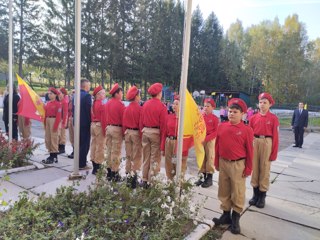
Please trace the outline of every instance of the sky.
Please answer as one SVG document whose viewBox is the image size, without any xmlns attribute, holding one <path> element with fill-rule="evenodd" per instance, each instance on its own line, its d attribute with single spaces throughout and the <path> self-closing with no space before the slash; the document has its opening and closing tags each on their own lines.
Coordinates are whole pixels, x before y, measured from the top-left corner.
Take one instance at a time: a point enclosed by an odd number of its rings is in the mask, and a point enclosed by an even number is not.
<svg viewBox="0 0 320 240">
<path fill-rule="evenodd" d="M 283 25 L 285 20 L 289 15 L 298 14 L 299 18 L 299 21 L 304 23 L 306 27 L 309 40 L 315 40 L 316 38 L 320 38 L 320 29 L 319 25 L 320 21 L 320 0 L 193 0 L 193 8 L 194 10 L 198 4 L 203 14 L 204 19 L 212 12 L 214 12 L 223 28 L 225 32 L 229 27 L 231 23 L 234 23 L 238 18 L 242 23 L 245 29 L 246 28 L 252 25 L 257 24 L 264 20 L 273 20 L 277 16 L 281 25 Z"/>
</svg>

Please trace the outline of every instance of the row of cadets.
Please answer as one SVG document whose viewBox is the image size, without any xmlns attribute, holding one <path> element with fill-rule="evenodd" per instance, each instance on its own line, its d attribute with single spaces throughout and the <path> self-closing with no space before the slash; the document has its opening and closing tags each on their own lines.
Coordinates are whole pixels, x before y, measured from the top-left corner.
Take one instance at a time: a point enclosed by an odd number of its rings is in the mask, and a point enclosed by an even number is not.
<svg viewBox="0 0 320 240">
<path fill-rule="evenodd" d="M 106 140 L 107 152 L 106 156 L 107 166 L 107 180 L 111 181 L 112 180 L 116 181 L 120 181 L 119 169 L 121 160 L 121 151 L 123 139 L 122 120 L 125 107 L 121 100 L 123 95 L 122 88 L 116 83 L 109 92 L 112 96 L 105 106 L 104 113 L 104 119 L 102 123 L 104 129 L 106 129 Z"/>
<path fill-rule="evenodd" d="M 50 155 L 46 160 L 42 160 L 43 163 L 47 164 L 51 164 L 54 162 L 58 162 L 58 158 L 57 155 L 59 152 L 58 146 L 59 140 L 59 130 L 61 118 L 61 114 L 62 110 L 61 108 L 61 104 L 57 99 L 58 94 L 59 96 L 59 92 L 56 88 L 50 87 L 48 91 L 49 102 L 45 105 L 45 117 L 44 121 L 45 133 L 45 141 L 46 147 Z"/>
<path fill-rule="evenodd" d="M 168 180 L 172 180 L 176 174 L 176 168 L 177 136 L 178 132 L 179 114 L 179 106 L 180 98 L 176 95 L 173 102 L 172 106 L 173 114 L 168 114 L 166 118 L 166 122 L 164 127 L 165 136 L 161 142 L 161 150 L 164 154 L 165 158 L 165 165 L 166 175 Z M 182 152 L 182 157 L 181 174 L 182 178 L 184 177 L 187 167 L 188 148 Z"/>
<path fill-rule="evenodd" d="M 60 93 L 58 96 L 58 98 L 61 104 L 62 109 L 61 124 L 59 135 L 59 144 L 58 146 L 59 154 L 64 153 L 65 153 L 66 137 L 66 130 L 68 127 L 68 106 L 69 102 L 68 93 L 66 89 L 64 88 L 60 88 Z"/>
<path fill-rule="evenodd" d="M 123 116 L 123 120 L 122 124 L 124 135 L 126 155 L 126 163 L 125 170 L 127 177 L 127 185 L 132 188 L 136 188 L 137 184 L 137 175 L 141 168 L 142 162 L 142 152 L 141 137 L 139 129 L 140 116 L 142 108 L 139 103 L 141 99 L 140 90 L 135 86 L 133 86 L 127 91 L 126 98 L 130 103 L 124 111 Z"/>
<path fill-rule="evenodd" d="M 96 174 L 104 160 L 104 150 L 106 142 L 105 132 L 101 124 L 102 117 L 104 113 L 104 109 L 106 102 L 105 90 L 100 85 L 94 89 L 93 94 L 94 99 L 91 112 L 91 137 L 90 158 L 92 162 L 93 166 L 92 174 Z"/>
<path fill-rule="evenodd" d="M 167 113 L 167 109 L 161 101 L 162 95 L 162 83 L 155 83 L 148 88 L 148 93 L 153 97 L 145 102 L 142 108 L 140 119 L 140 129 L 142 133 L 142 140 L 143 162 L 142 173 L 143 187 L 148 188 L 153 178 L 160 172 L 161 152 L 160 147 L 162 139 L 165 137 L 165 124 Z"/>
<path fill-rule="evenodd" d="M 216 104 L 212 98 L 207 98 L 204 102 L 204 111 L 203 115 L 206 126 L 206 137 L 203 143 L 204 148 L 205 152 L 204 160 L 200 170 L 200 176 L 199 180 L 195 184 L 196 186 L 200 186 L 204 188 L 208 188 L 208 187 L 212 186 L 212 178 L 214 171 L 214 165 L 215 151 L 214 153 L 217 131 L 219 120 L 213 113 L 214 108 L 215 110 Z"/>
<path fill-rule="evenodd" d="M 70 96 L 69 95 L 68 112 L 68 121 L 69 139 L 72 146 L 72 153 L 68 155 L 68 158 L 73 159 L 74 155 L 74 133 L 73 116 L 73 104 L 74 92 L 73 90 Z"/>
</svg>

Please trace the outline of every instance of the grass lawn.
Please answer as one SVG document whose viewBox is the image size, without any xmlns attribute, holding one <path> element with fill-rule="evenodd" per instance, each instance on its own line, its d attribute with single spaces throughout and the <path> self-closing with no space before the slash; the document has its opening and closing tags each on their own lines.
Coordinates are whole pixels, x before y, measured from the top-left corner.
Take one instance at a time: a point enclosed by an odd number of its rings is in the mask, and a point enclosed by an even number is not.
<svg viewBox="0 0 320 240">
<path fill-rule="evenodd" d="M 320 117 L 310 117 L 309 119 L 309 123 L 308 126 L 311 127 L 320 127 Z M 280 127 L 284 128 L 287 127 L 291 127 L 291 118 L 279 118 L 280 123 Z"/>
</svg>

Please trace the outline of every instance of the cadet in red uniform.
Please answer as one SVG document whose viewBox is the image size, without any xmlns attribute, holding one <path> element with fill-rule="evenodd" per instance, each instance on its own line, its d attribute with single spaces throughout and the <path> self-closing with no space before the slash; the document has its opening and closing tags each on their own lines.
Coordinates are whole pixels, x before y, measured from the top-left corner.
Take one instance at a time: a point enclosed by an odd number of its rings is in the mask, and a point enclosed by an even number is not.
<svg viewBox="0 0 320 240">
<path fill-rule="evenodd" d="M 245 193 L 246 189 L 245 185 L 246 177 L 250 175 L 252 170 L 253 144 L 253 132 L 251 128 L 243 123 L 242 118 L 243 114 L 247 111 L 247 107 L 244 101 L 237 98 L 232 98 L 228 104 L 229 108 L 228 115 L 229 122 L 221 123 L 218 127 L 215 150 L 215 167 L 218 172 L 219 170 L 219 180 L 218 197 L 221 202 L 220 208 L 223 210 L 223 214 L 218 218 L 213 218 L 215 225 L 226 224 L 231 224 L 230 230 L 234 234 L 240 234 L 240 228 L 239 222 L 240 218 L 240 214 L 243 210 L 245 199 Z M 231 209 L 233 210 L 231 216 Z"/>
<path fill-rule="evenodd" d="M 205 155 L 204 160 L 202 166 L 200 170 L 201 176 L 199 180 L 195 183 L 198 186 L 202 185 L 201 186 L 205 188 L 212 186 L 212 176 L 214 172 L 215 143 L 216 139 L 217 130 L 219 122 L 219 119 L 213 113 L 214 108 L 215 110 L 216 105 L 213 99 L 211 98 L 207 98 L 204 102 L 204 112 L 203 116 L 206 124 L 206 137 L 203 143 L 205 152 Z"/>
<path fill-rule="evenodd" d="M 68 107 L 68 122 L 69 136 L 69 140 L 71 144 L 73 149 L 71 154 L 68 155 L 68 158 L 73 159 L 74 157 L 74 133 L 73 116 L 73 105 L 74 89 L 72 93 L 70 96 Z"/>
<path fill-rule="evenodd" d="M 119 169 L 121 158 L 120 160 L 121 155 L 121 151 L 123 138 L 122 123 L 123 114 L 125 107 L 121 100 L 123 95 L 122 88 L 119 87 L 118 83 L 116 83 L 109 92 L 112 96 L 105 106 L 105 115 L 104 113 L 105 120 L 102 125 L 106 127 L 106 135 L 107 157 L 107 178 L 110 182 L 112 180 L 116 181 L 120 181 Z"/>
<path fill-rule="evenodd" d="M 173 180 L 173 179 L 176 174 L 176 163 L 177 141 L 178 130 L 179 114 L 179 96 L 175 96 L 175 99 L 172 105 L 173 114 L 169 114 L 166 118 L 166 122 L 164 132 L 165 130 L 165 136 L 161 142 L 161 151 L 163 151 L 165 156 L 165 163 L 166 175 L 169 180 Z M 182 152 L 182 157 L 181 174 L 183 178 L 187 168 L 187 164 L 188 150 Z"/>
<path fill-rule="evenodd" d="M 279 122 L 277 116 L 273 114 L 269 111 L 270 107 L 275 103 L 271 95 L 267 93 L 263 93 L 259 95 L 259 107 L 260 111 L 256 114 L 251 117 L 249 124 L 252 128 L 254 132 L 254 149 L 253 168 L 253 172 L 251 180 L 251 184 L 253 188 L 253 196 L 249 203 L 250 205 L 254 205 L 259 208 L 263 208 L 265 205 L 266 192 L 268 191 L 270 183 L 270 173 L 271 161 L 276 160 L 278 151 L 279 139 Z"/>
<path fill-rule="evenodd" d="M 125 169 L 127 176 L 127 183 L 132 189 L 136 188 L 137 180 L 137 174 L 139 170 L 140 172 L 142 161 L 142 148 L 139 127 L 141 108 L 139 104 L 141 99 L 139 90 L 136 86 L 132 86 L 128 91 L 126 95 L 127 100 L 131 101 L 128 107 L 124 110 L 123 119 L 123 127 L 125 138 L 126 162 L 126 169 Z"/>
<path fill-rule="evenodd" d="M 160 172 L 161 153 L 160 148 L 161 142 L 164 137 L 165 133 L 165 122 L 167 114 L 167 109 L 161 101 L 162 95 L 162 83 L 155 83 L 149 87 L 148 92 L 152 97 L 151 99 L 145 102 L 142 108 L 140 120 L 140 128 L 142 132 L 142 140 L 143 162 L 142 176 L 143 184 L 143 188 L 148 188 L 149 184 L 147 184 L 151 182 L 153 176 L 155 176 Z"/>
<path fill-rule="evenodd" d="M 46 105 L 45 108 L 45 117 L 44 121 L 45 129 L 45 143 L 50 155 L 46 160 L 42 160 L 43 163 L 47 164 L 51 164 L 54 162 L 58 162 L 58 159 L 57 154 L 59 151 L 58 147 L 59 135 L 59 130 L 61 118 L 61 104 L 56 99 L 57 95 L 59 95 L 59 91 L 52 87 L 48 89 L 48 96 L 50 100 Z"/>
<path fill-rule="evenodd" d="M 103 86 L 99 86 L 94 89 L 93 94 L 94 100 L 92 108 L 91 117 L 91 151 L 90 156 L 93 166 L 92 174 L 96 174 L 104 160 L 104 150 L 106 142 L 105 132 L 102 128 L 101 123 L 101 121 L 104 109 L 104 105 L 106 104 L 106 97 L 105 90 L 101 87 Z"/>
<path fill-rule="evenodd" d="M 58 95 L 60 103 L 61 103 L 62 111 L 62 118 L 60 130 L 59 135 L 59 154 L 64 153 L 65 153 L 66 135 L 66 129 L 68 126 L 68 107 L 69 101 L 68 94 L 65 88 L 60 88 L 60 94 Z"/>
</svg>

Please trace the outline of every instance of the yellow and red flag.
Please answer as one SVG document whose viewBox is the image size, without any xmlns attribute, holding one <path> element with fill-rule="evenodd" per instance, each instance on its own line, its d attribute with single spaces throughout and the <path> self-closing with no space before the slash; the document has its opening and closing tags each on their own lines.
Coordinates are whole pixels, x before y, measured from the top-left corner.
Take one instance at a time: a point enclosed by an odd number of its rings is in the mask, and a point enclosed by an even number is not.
<svg viewBox="0 0 320 240">
<path fill-rule="evenodd" d="M 200 111 L 198 107 L 188 90 L 186 90 L 186 103 L 185 107 L 184 126 L 184 144 L 183 149 L 185 149 L 188 144 L 193 140 L 196 156 L 198 168 L 200 169 L 204 160 L 205 151 L 202 143 L 206 136 L 206 125 L 203 116 Z"/>
<path fill-rule="evenodd" d="M 19 103 L 18 110 L 17 114 L 25 117 L 39 121 L 44 121 L 45 113 L 44 104 L 41 99 L 30 87 L 17 73 L 16 75 L 18 82 L 21 99 Z"/>
</svg>

